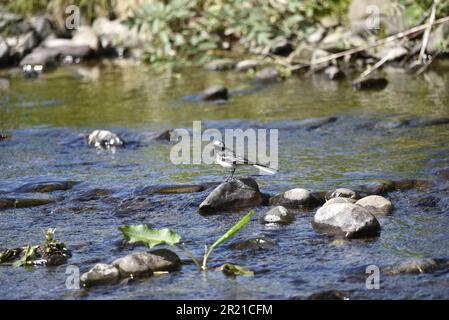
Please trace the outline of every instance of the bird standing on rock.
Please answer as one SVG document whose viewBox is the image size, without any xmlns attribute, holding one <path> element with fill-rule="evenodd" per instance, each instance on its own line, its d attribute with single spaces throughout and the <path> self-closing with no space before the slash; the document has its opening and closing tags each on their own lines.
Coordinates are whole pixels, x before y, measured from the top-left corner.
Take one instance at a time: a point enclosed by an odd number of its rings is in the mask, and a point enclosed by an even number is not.
<svg viewBox="0 0 449 320">
<path fill-rule="evenodd" d="M 228 181 L 232 180 L 236 169 L 236 167 L 243 166 L 251 166 L 257 168 L 261 172 L 272 175 L 276 173 L 276 170 L 266 166 L 248 160 L 235 154 L 232 150 L 228 149 L 222 141 L 217 140 L 213 142 L 216 154 L 216 163 L 225 168 L 231 169 L 231 175 L 225 180 Z"/>
</svg>

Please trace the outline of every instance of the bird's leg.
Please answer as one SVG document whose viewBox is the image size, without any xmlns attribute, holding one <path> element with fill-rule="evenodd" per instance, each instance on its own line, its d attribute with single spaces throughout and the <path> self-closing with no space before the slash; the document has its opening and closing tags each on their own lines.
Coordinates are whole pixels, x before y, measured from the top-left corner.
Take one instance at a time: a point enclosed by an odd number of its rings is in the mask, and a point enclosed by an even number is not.
<svg viewBox="0 0 449 320">
<path fill-rule="evenodd" d="M 236 169 L 234 166 L 231 170 L 230 180 L 232 181 L 234 178 L 233 179 L 234 175 Z"/>
</svg>

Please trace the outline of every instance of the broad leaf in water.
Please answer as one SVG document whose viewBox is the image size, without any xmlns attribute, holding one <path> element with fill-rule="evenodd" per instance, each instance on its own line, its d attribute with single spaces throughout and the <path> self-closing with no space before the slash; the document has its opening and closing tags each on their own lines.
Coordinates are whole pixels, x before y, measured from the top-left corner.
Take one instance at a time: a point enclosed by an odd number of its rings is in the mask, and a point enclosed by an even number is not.
<svg viewBox="0 0 449 320">
<path fill-rule="evenodd" d="M 217 270 L 222 271 L 225 275 L 230 276 L 253 276 L 254 272 L 241 266 L 236 265 L 228 263 L 225 263 L 225 264 L 218 268 Z"/>
<path fill-rule="evenodd" d="M 151 248 L 157 245 L 162 244 L 166 244 L 173 245 L 179 243 L 181 237 L 167 228 L 157 229 L 152 228 L 146 225 L 132 225 L 128 226 L 123 226 L 118 228 L 122 233 L 125 239 L 130 243 L 143 242 L 147 247 Z"/>
<path fill-rule="evenodd" d="M 247 214 L 230 229 L 211 246 L 205 255 L 203 261 L 202 269 L 205 270 L 207 269 L 206 264 L 207 264 L 207 260 L 212 251 L 224 242 L 231 238 L 233 236 L 243 228 L 250 220 L 253 214 L 256 213 L 252 210 Z"/>
</svg>

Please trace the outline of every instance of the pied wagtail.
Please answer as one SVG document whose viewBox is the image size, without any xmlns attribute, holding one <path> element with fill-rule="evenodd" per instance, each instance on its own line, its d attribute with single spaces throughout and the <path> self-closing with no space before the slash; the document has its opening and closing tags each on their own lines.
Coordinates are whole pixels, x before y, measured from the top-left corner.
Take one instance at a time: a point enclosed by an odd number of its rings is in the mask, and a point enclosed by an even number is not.
<svg viewBox="0 0 449 320">
<path fill-rule="evenodd" d="M 216 163 L 225 168 L 231 169 L 231 175 L 225 180 L 227 181 L 232 180 L 236 169 L 236 167 L 243 166 L 251 166 L 256 168 L 263 172 L 271 175 L 276 173 L 276 170 L 268 167 L 248 160 L 235 154 L 232 150 L 228 149 L 222 141 L 217 140 L 214 141 L 214 145 L 216 156 Z"/>
</svg>

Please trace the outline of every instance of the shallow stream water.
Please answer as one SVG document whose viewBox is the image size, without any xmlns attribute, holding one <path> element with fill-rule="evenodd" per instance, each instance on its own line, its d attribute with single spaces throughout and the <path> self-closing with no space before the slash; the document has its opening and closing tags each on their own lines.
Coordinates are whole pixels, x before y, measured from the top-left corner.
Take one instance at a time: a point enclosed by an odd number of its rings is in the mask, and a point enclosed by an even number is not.
<svg viewBox="0 0 449 320">
<path fill-rule="evenodd" d="M 64 240 L 74 256 L 63 266 L 26 269 L 0 265 L 0 299 L 287 299 L 329 290 L 349 291 L 351 299 L 449 299 L 449 273 L 389 276 L 382 275 L 379 291 L 365 288 L 365 267 L 372 264 L 382 267 L 416 257 L 449 258 L 449 182 L 436 172 L 449 168 L 449 125 L 388 127 L 375 125 L 399 119 L 449 118 L 449 65 L 446 61 L 417 79 L 399 70 L 387 70 L 388 86 L 384 91 L 354 92 L 350 81 L 328 82 L 319 75 L 308 77 L 293 77 L 283 82 L 257 89 L 251 86 L 248 75 L 231 72 L 212 72 L 193 67 L 176 74 L 171 70 L 156 71 L 144 66 L 105 61 L 95 66 L 67 66 L 33 80 L 14 74 L 0 86 L 0 131 L 10 133 L 11 139 L 0 141 L 0 191 L 7 192 L 30 182 L 71 180 L 80 182 L 72 190 L 51 192 L 56 203 L 35 207 L 0 210 L 0 247 L 12 248 L 42 241 L 42 229 L 56 227 L 56 238 Z M 279 173 L 274 176 L 256 176 L 253 170 L 241 170 L 238 175 L 253 175 L 264 193 L 274 194 L 297 187 L 313 190 L 330 190 L 339 186 L 352 187 L 378 179 L 423 179 L 431 182 L 428 188 L 393 192 L 387 195 L 396 208 L 391 216 L 380 218 L 382 230 L 378 239 L 338 241 L 315 232 L 310 224 L 314 211 L 295 211 L 296 219 L 291 225 L 278 227 L 265 226 L 258 220 L 269 208 L 261 206 L 255 209 L 257 215 L 241 233 L 214 252 L 210 259 L 211 267 L 230 261 L 255 271 L 255 276 L 230 278 L 217 271 L 198 273 L 193 264 L 185 263 L 180 272 L 85 290 L 68 290 L 65 285 L 67 265 L 78 265 L 83 273 L 99 261 L 109 263 L 121 256 L 144 248 L 122 247 L 118 225 L 147 223 L 157 227 L 167 227 L 179 233 L 196 256 L 202 256 L 205 244 L 211 244 L 248 210 L 204 217 L 198 213 L 198 206 L 209 191 L 177 195 L 154 195 L 145 199 L 145 205 L 123 209 L 123 204 L 136 198 L 135 190 L 147 186 L 162 184 L 183 184 L 221 181 L 227 172 L 218 166 L 202 165 L 173 165 L 169 159 L 171 142 L 157 141 L 117 149 L 115 153 L 88 148 L 78 136 L 96 129 L 107 129 L 116 132 L 129 140 L 139 140 L 143 133 L 158 133 L 171 128 L 191 128 L 193 120 L 202 120 L 205 128 L 279 128 Z M 234 93 L 226 104 L 184 102 L 181 97 L 197 93 L 212 84 L 224 84 Z M 277 245 L 257 250 L 232 250 L 232 242 L 263 236 L 271 239 Z M 335 116 L 337 120 L 315 128 L 304 126 L 300 119 Z M 93 189 L 106 190 L 107 195 L 83 202 L 86 192 Z M 185 260 L 182 251 L 173 249 Z M 76 71 L 88 76 L 75 76 Z"/>
</svg>

